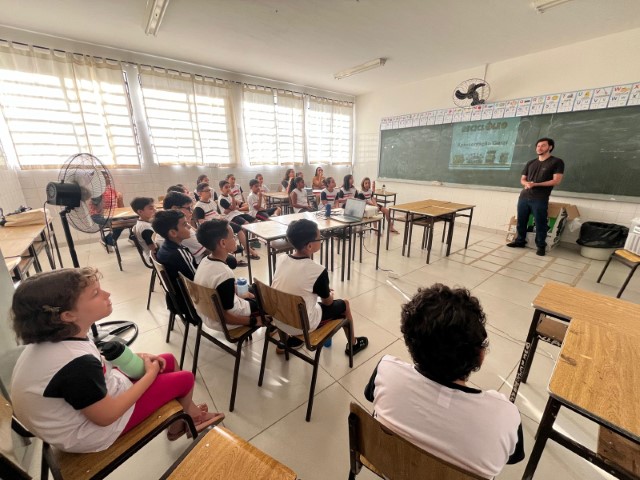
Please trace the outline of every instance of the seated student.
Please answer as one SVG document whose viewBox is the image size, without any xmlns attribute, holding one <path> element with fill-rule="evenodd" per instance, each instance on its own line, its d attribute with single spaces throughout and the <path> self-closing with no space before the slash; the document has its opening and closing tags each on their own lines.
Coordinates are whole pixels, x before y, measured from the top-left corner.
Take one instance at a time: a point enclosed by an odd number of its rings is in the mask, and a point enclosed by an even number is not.
<svg viewBox="0 0 640 480">
<path fill-rule="evenodd" d="M 216 289 L 221 301 L 227 326 L 230 329 L 246 326 L 262 325 L 257 303 L 253 294 L 249 292 L 240 297 L 236 291 L 235 278 L 231 269 L 226 265 L 225 258 L 235 250 L 235 241 L 233 232 L 227 220 L 214 219 L 203 223 L 198 230 L 197 237 L 211 253 L 201 261 L 195 274 L 194 282 L 205 287 Z M 221 325 L 217 321 L 201 314 L 202 321 L 209 327 L 216 330 L 222 330 Z"/>
<path fill-rule="evenodd" d="M 368 339 L 364 337 L 355 337 L 355 330 L 348 300 L 334 299 L 329 282 L 329 276 L 326 268 L 312 260 L 311 255 L 320 250 L 322 239 L 316 223 L 305 218 L 291 223 L 287 229 L 287 240 L 295 247 L 294 254 L 279 257 L 277 267 L 273 276 L 272 287 L 287 293 L 302 296 L 306 303 L 310 331 L 316 330 L 325 322 L 332 319 L 347 318 L 351 324 L 351 337 L 347 339 L 353 344 L 353 354 L 357 354 L 368 346 Z M 290 335 L 300 335 L 301 331 L 283 325 L 280 327 Z M 293 337 L 289 339 L 291 348 L 302 344 L 299 340 Z M 349 354 L 349 344 L 345 348 L 345 354 Z"/>
<path fill-rule="evenodd" d="M 441 284 L 436 284 L 421 290 L 406 304 L 402 306 L 401 330 L 414 364 L 409 364 L 386 354 L 378 364 L 365 390 L 365 397 L 374 404 L 375 415 L 381 423 L 421 448 L 444 460 L 485 477 L 493 477 L 499 474 L 504 465 L 519 462 L 524 458 L 522 425 L 517 407 L 501 394 L 493 390 L 483 391 L 465 385 L 471 373 L 480 369 L 487 353 L 488 340 L 485 328 L 485 315 L 478 300 L 465 289 L 452 289 Z"/>
<path fill-rule="evenodd" d="M 282 181 L 281 182 L 281 187 L 280 191 L 288 192 L 291 182 L 295 177 L 295 170 L 292 168 L 288 168 L 290 169 L 287 169 L 284 177 Z"/>
<path fill-rule="evenodd" d="M 250 215 L 239 211 L 236 200 L 230 193 L 230 187 L 229 182 L 225 180 L 221 180 L 219 183 L 221 194 L 219 197 L 219 205 L 221 212 L 229 222 L 240 227 L 247 223 L 252 223 L 256 221 L 256 219 Z M 261 259 L 252 247 L 245 244 L 245 248 L 247 248 L 248 255 L 253 260 Z"/>
<path fill-rule="evenodd" d="M 197 240 L 196 231 L 192 224 L 193 217 L 192 210 L 192 202 L 191 197 L 181 193 L 173 192 L 166 196 L 163 202 L 163 207 L 166 211 L 171 209 L 181 211 L 185 216 L 189 225 L 190 237 L 183 241 L 182 245 L 188 248 L 194 259 L 197 266 L 205 256 L 209 253 L 203 245 Z M 240 267 L 246 267 L 247 263 L 241 260 L 236 260 L 234 256 L 230 255 L 227 260 L 228 265 L 233 269 Z M 242 231 L 238 235 L 239 240 L 246 245 L 246 237 Z M 207 194 L 204 190 L 201 193 L 205 195 Z M 239 247 L 241 252 L 243 250 Z"/>
<path fill-rule="evenodd" d="M 209 184 L 202 182 L 196 187 L 196 191 L 200 199 L 195 205 L 193 209 L 193 219 L 195 220 L 196 226 L 203 222 L 216 218 L 222 218 L 217 205 L 217 195 L 212 190 Z"/>
<path fill-rule="evenodd" d="M 326 182 L 325 178 L 323 174 L 323 168 L 321 167 L 317 167 L 314 176 L 312 180 L 312 188 L 315 189 L 322 189 L 326 187 Z"/>
<path fill-rule="evenodd" d="M 104 213 L 123 205 L 123 197 L 122 193 L 116 191 L 111 184 L 107 184 L 105 189 L 101 196 L 91 198 L 88 203 L 90 216 L 94 222 L 102 227 L 108 224 Z M 119 237 L 124 229 L 122 228 L 112 228 L 110 233 L 105 236 L 104 241 L 100 240 L 104 247 L 114 246 Z M 105 178 L 109 177 L 106 171 L 101 172 Z"/>
<path fill-rule="evenodd" d="M 179 209 L 170 208 L 156 213 L 152 225 L 154 231 L 164 239 L 156 253 L 157 260 L 165 267 L 168 276 L 177 291 L 179 291 L 178 277 L 178 273 L 182 273 L 187 279 L 193 280 L 196 271 L 197 265 L 193 255 L 187 247 L 181 244 L 186 240 L 191 238 L 191 230 L 184 212 Z M 201 247 L 204 252 L 205 247 Z"/>
<path fill-rule="evenodd" d="M 321 201 L 322 205 L 330 204 L 333 209 L 339 206 L 338 197 L 337 199 L 338 191 L 336 188 L 336 183 L 333 177 L 328 177 L 325 182 L 326 186 L 321 193 Z"/>
<path fill-rule="evenodd" d="M 356 195 L 358 199 L 365 200 L 367 204 L 377 207 L 380 212 L 384 215 L 387 221 L 389 226 L 389 230 L 393 233 L 400 233 L 393 227 L 393 220 L 391 219 L 389 209 L 378 204 L 374 195 L 375 187 L 375 182 L 371 186 L 371 181 L 369 177 L 365 177 L 361 182 L 361 186 L 362 190 Z"/>
<path fill-rule="evenodd" d="M 232 196 L 235 198 L 238 205 L 240 211 L 244 212 L 248 212 L 248 206 L 245 201 L 242 188 L 240 185 L 236 184 L 236 179 L 234 174 L 227 174 L 226 179 L 229 183 L 231 197 Z"/>
<path fill-rule="evenodd" d="M 266 193 L 270 192 L 270 190 L 267 185 L 264 184 L 264 179 L 262 174 L 258 173 L 257 175 L 256 173 L 255 179 L 258 180 L 260 189 L 261 192 Z"/>
<path fill-rule="evenodd" d="M 266 199 L 263 198 L 263 193 L 260 189 L 259 181 L 255 179 L 252 179 L 249 184 L 251 189 L 251 192 L 247 200 L 247 203 L 249 208 L 248 213 L 259 220 L 267 220 L 272 216 L 279 216 L 282 210 L 278 207 L 266 208 Z"/>
<path fill-rule="evenodd" d="M 102 451 L 108 448 L 123 434 L 129 431 L 174 398 L 193 419 L 199 432 L 225 418 L 223 413 L 210 413 L 206 405 L 197 405 L 192 401 L 194 377 L 190 371 L 176 371 L 177 362 L 172 354 L 137 354 L 144 361 L 145 373 L 140 379 L 133 381 L 104 360 L 95 344 L 88 336 L 93 323 L 110 315 L 112 311 L 111 295 L 100 287 L 100 272 L 90 267 L 71 269 L 61 269 L 34 275 L 22 281 L 14 293 L 11 309 L 14 329 L 19 340 L 26 345 L 17 362 L 12 376 L 11 397 L 16 418 L 38 437 L 63 451 L 81 453 Z M 170 427 L 167 433 L 170 440 L 175 440 L 186 432 L 184 422 L 177 422 Z"/>
<path fill-rule="evenodd" d="M 132 230 L 142 248 L 144 256 L 148 259 L 151 252 L 155 252 L 157 248 L 154 238 L 154 232 L 150 223 L 156 213 L 155 202 L 153 198 L 147 197 L 135 197 L 130 204 L 131 208 L 139 217 Z"/>
<path fill-rule="evenodd" d="M 294 211 L 294 213 L 307 212 L 313 210 L 309 203 L 308 199 L 308 195 L 304 187 L 304 181 L 302 177 L 296 177 L 291 183 L 289 190 L 289 198 L 290 204 Z"/>
<path fill-rule="evenodd" d="M 202 174 L 197 177 L 196 185 L 196 189 L 194 192 L 194 197 L 196 201 L 196 202 L 200 200 L 199 196 L 197 192 L 197 186 L 201 184 L 202 183 L 209 183 L 209 179 L 207 175 L 206 174 Z"/>
<path fill-rule="evenodd" d="M 346 202 L 349 198 L 356 198 L 358 192 L 357 191 L 354 185 L 354 177 L 350 174 L 346 174 L 343 180 L 343 184 L 338 193 L 338 202 L 342 207 Z"/>
</svg>

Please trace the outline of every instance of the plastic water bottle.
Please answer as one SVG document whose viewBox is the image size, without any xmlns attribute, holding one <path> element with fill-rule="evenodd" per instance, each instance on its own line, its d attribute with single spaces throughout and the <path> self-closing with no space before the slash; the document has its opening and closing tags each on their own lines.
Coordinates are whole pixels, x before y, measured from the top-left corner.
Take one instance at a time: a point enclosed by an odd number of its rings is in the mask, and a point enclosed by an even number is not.
<svg viewBox="0 0 640 480">
<path fill-rule="evenodd" d="M 129 378 L 134 379 L 140 379 L 145 373 L 144 360 L 136 354 L 123 343 L 116 341 L 108 341 L 102 347 L 102 353 L 106 360 L 110 362 Z"/>
<path fill-rule="evenodd" d="M 330 217 L 331 213 L 331 206 L 328 202 L 325 207 L 325 217 L 328 218 Z"/>
<path fill-rule="evenodd" d="M 385 194 L 386 192 L 386 185 L 383 184 L 382 187 L 382 193 Z"/>
<path fill-rule="evenodd" d="M 324 343 L 324 347 L 331 347 L 332 343 L 332 338 L 330 338 Z"/>
<path fill-rule="evenodd" d="M 236 281 L 237 291 L 237 295 L 241 297 L 248 293 L 249 289 L 248 282 L 246 278 L 238 278 Z"/>
</svg>

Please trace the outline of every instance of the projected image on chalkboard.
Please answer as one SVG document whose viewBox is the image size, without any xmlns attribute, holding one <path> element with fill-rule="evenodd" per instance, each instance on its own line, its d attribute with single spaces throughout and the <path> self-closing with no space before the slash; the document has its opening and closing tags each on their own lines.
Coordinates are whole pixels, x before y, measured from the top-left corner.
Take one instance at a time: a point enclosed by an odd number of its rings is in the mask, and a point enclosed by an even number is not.
<svg viewBox="0 0 640 480">
<path fill-rule="evenodd" d="M 453 124 L 452 143 L 449 164 L 449 169 L 466 170 L 510 170 L 520 122 L 520 118 L 508 118 L 479 122 L 461 123 Z"/>
<path fill-rule="evenodd" d="M 554 192 L 571 192 L 613 196 L 640 197 L 640 106 L 625 107 L 466 122 L 452 124 L 430 125 L 381 131 L 379 178 L 431 181 L 453 184 L 505 187 L 519 190 L 521 173 L 527 161 L 536 158 L 535 147 L 536 140 L 543 137 L 553 138 L 557 144 L 552 154 L 565 161 L 565 173 L 562 183 Z"/>
</svg>

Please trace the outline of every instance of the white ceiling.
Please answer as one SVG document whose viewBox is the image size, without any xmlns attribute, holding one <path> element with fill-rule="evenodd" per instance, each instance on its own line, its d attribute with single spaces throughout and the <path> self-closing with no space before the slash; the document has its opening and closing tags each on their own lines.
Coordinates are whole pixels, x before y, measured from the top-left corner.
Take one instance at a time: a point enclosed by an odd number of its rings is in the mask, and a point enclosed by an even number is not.
<svg viewBox="0 0 640 480">
<path fill-rule="evenodd" d="M 640 27 L 640 0 L 575 0 L 538 15 L 529 0 L 171 0 L 157 37 L 144 35 L 147 0 L 0 0 L 0 22 L 5 26 L 194 63 L 236 72 L 354 95 L 494 62 L 618 32 Z M 335 80 L 332 74 L 378 57 L 389 58 L 386 66 L 342 80 Z"/>
</svg>

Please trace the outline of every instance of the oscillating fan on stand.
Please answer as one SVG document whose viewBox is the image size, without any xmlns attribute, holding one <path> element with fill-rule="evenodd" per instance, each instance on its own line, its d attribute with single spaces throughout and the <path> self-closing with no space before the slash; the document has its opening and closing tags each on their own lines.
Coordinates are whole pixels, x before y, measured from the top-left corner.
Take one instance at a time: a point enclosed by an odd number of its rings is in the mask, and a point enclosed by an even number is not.
<svg viewBox="0 0 640 480">
<path fill-rule="evenodd" d="M 94 155 L 82 153 L 72 156 L 65 162 L 60 171 L 57 182 L 51 182 L 46 186 L 47 203 L 65 207 L 60 212 L 61 221 L 73 264 L 76 269 L 80 267 L 70 228 L 70 223 L 76 230 L 86 233 L 98 233 L 102 226 L 108 223 L 111 217 L 116 203 L 114 182 L 107 168 Z M 132 322 L 124 321 L 110 321 L 92 325 L 92 333 L 96 344 L 100 344 L 132 329 L 134 335 L 128 335 L 127 344 L 133 343 L 138 333 L 137 325 Z"/>
</svg>

